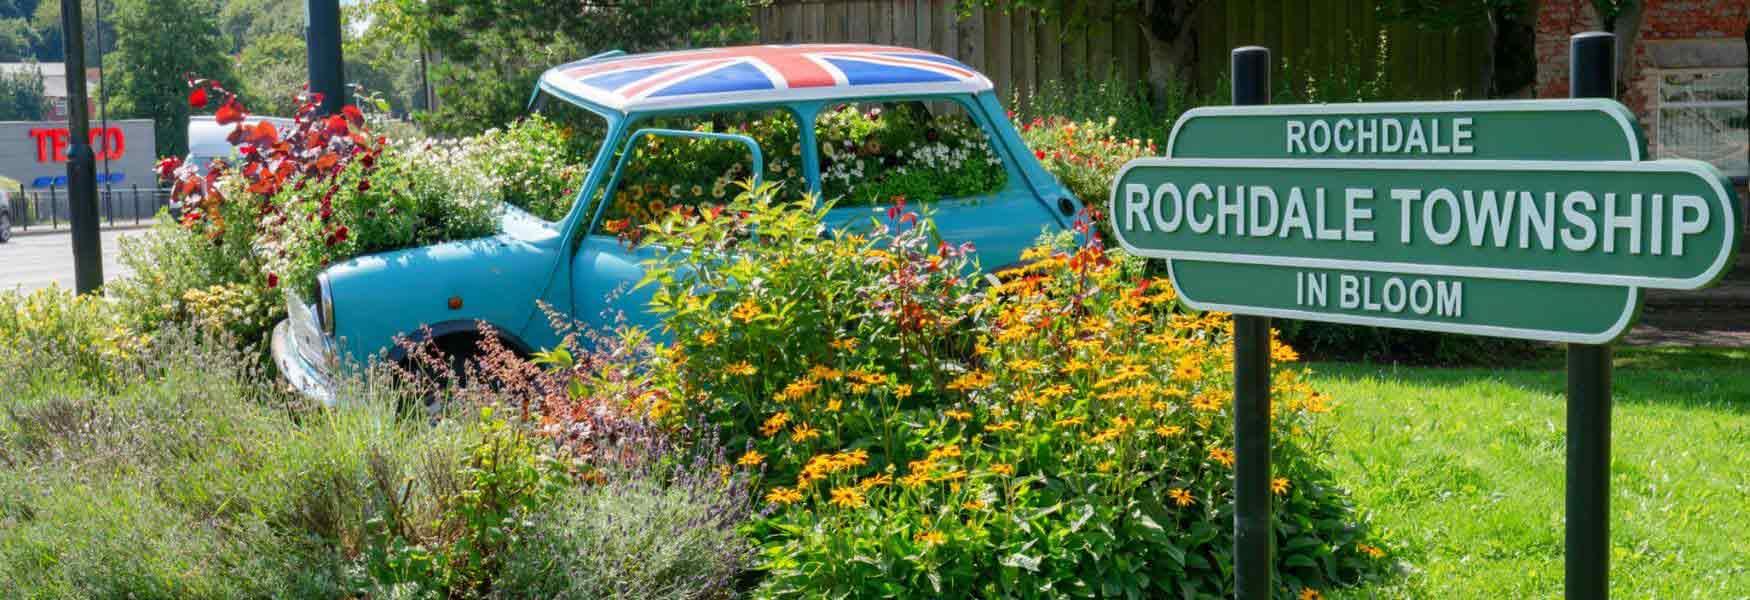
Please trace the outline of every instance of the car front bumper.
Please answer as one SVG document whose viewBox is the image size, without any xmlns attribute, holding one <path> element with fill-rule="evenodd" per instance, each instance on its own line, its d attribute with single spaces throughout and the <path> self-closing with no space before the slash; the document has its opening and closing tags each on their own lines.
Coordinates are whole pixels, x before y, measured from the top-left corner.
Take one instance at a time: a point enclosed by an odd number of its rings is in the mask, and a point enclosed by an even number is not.
<svg viewBox="0 0 1750 600">
<path fill-rule="evenodd" d="M 334 406 L 336 402 L 334 382 L 328 373 L 319 365 L 313 364 L 306 358 L 307 354 L 299 345 L 299 336 L 294 335 L 292 321 L 288 319 L 277 324 L 274 329 L 271 342 L 272 358 L 280 373 L 281 378 L 298 394 L 328 407 Z M 318 355 L 328 355 L 325 351 Z"/>
</svg>

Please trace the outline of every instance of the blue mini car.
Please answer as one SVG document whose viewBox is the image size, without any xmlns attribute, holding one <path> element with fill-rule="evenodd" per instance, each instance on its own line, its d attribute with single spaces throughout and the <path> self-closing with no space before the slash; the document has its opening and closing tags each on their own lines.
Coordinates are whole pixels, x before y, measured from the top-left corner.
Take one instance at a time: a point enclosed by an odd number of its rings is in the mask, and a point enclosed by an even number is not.
<svg viewBox="0 0 1750 600">
<path fill-rule="evenodd" d="M 933 198 L 908 197 L 909 206 L 928 209 L 945 240 L 973 242 L 987 270 L 1013 264 L 1038 235 L 1067 228 L 1083 205 L 1039 163 L 1012 126 L 986 77 L 950 58 L 910 48 L 856 45 L 791 45 L 722 48 L 629 55 L 614 51 L 550 69 L 540 78 L 532 106 L 598 139 L 578 160 L 588 168 L 569 210 L 551 222 L 508 204 L 501 210 L 501 230 L 493 236 L 362 256 L 334 265 L 320 275 L 316 299 L 288 295 L 289 317 L 273 331 L 272 355 L 283 376 L 298 392 L 332 405 L 337 370 L 371 360 L 407 360 L 397 338 L 427 338 L 443 351 L 466 356 L 488 327 L 515 351 L 528 352 L 561 342 L 542 305 L 594 327 L 606 327 L 616 312 L 632 325 L 656 325 L 646 308 L 648 293 L 625 293 L 642 275 L 641 261 L 658 250 L 626 243 L 620 234 L 634 216 L 662 210 L 648 198 L 693 195 L 722 197 L 725 180 L 738 174 L 786 181 L 789 190 L 837 200 L 829 217 L 842 224 L 865 222 L 898 198 L 871 197 L 874 178 L 905 189 L 948 190 Z M 702 181 L 652 181 L 652 177 L 685 177 L 711 161 L 668 156 L 660 166 L 642 164 L 659 149 L 700 148 L 705 143 L 735 158 L 721 175 Z M 786 130 L 786 148 L 763 148 L 745 124 L 750 120 Z M 908 128 L 916 143 L 891 141 L 869 123 L 890 130 Z"/>
</svg>

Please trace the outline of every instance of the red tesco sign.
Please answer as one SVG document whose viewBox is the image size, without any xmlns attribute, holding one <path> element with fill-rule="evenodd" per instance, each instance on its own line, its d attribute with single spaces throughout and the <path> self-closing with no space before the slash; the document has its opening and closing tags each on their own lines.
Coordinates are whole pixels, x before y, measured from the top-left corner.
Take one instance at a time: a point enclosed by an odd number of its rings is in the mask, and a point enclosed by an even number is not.
<svg viewBox="0 0 1750 600">
<path fill-rule="evenodd" d="M 29 134 L 35 142 L 38 162 L 66 162 L 68 158 L 67 151 L 71 134 L 68 128 L 36 128 L 30 130 Z M 94 128 L 89 131 L 91 144 L 96 160 L 119 159 L 125 152 L 126 146 L 125 133 L 118 127 Z"/>
</svg>

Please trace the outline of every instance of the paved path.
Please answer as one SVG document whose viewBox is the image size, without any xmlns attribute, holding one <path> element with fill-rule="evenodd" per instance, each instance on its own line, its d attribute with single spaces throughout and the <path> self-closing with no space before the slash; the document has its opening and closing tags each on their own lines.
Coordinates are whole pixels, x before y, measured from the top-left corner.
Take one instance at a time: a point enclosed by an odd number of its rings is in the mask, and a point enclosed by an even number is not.
<svg viewBox="0 0 1750 600">
<path fill-rule="evenodd" d="M 33 290 L 56 284 L 69 289 L 74 288 L 74 266 L 70 232 L 63 231 L 54 233 L 17 235 L 9 242 L 0 245 L 0 290 L 24 289 Z M 136 236 L 144 233 L 146 229 L 120 229 L 101 232 L 105 280 L 110 280 L 126 273 L 116 260 L 119 251 L 119 239 L 125 236 Z"/>
</svg>

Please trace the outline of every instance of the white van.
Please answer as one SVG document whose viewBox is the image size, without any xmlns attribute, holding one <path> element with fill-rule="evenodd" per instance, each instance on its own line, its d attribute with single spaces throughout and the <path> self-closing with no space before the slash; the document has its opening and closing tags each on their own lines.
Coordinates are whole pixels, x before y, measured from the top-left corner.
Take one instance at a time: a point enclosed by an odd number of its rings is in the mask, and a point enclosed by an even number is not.
<svg viewBox="0 0 1750 600">
<path fill-rule="evenodd" d="M 220 125 L 212 115 L 191 116 L 188 128 L 188 144 L 189 152 L 185 163 L 193 165 L 203 174 L 209 163 L 216 158 L 236 159 L 237 155 L 236 148 L 227 140 L 237 125 Z M 293 127 L 294 123 L 292 119 L 277 117 L 250 117 L 244 122 L 246 126 L 252 126 L 263 121 L 269 122 L 283 132 Z"/>
</svg>

